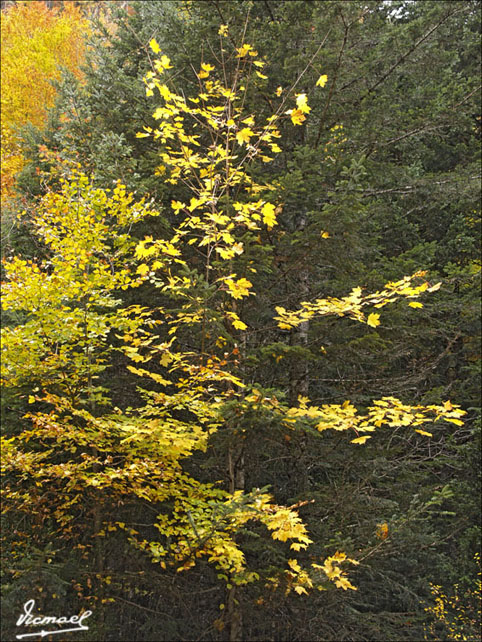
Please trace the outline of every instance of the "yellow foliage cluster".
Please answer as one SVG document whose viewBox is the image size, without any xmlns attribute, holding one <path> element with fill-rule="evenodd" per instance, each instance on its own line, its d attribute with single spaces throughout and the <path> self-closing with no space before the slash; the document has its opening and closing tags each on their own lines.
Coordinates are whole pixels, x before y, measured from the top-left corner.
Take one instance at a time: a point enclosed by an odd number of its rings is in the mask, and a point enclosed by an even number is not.
<svg viewBox="0 0 482 642">
<path fill-rule="evenodd" d="M 423 282 L 418 285 L 413 285 L 414 281 L 425 275 L 424 271 L 419 271 L 396 282 L 390 282 L 386 284 L 384 289 L 370 294 L 363 294 L 360 287 L 354 288 L 348 296 L 342 298 L 330 297 L 312 302 L 301 302 L 300 311 L 288 311 L 281 307 L 276 307 L 278 326 L 282 329 L 291 330 L 304 322 L 319 316 L 347 316 L 372 327 L 377 327 L 380 323 L 378 313 L 372 313 L 366 318 L 361 308 L 371 305 L 376 308 L 381 308 L 390 303 L 394 302 L 403 297 L 408 298 L 410 307 L 423 307 L 423 303 L 410 301 L 418 297 L 424 292 L 434 292 L 440 288 L 441 283 L 430 286 L 428 282 Z"/>
<path fill-rule="evenodd" d="M 24 166 L 24 160 L 19 144 L 17 129 L 29 123 L 39 126 L 45 121 L 47 109 L 53 105 L 56 92 L 50 81 L 59 78 L 61 65 L 78 75 L 85 51 L 85 36 L 88 31 L 88 23 L 74 2 L 65 2 L 61 8 L 49 9 L 44 2 L 18 2 L 1 14 L 1 68 L 2 72 L 1 95 L 2 128 L 1 159 L 1 188 L 2 200 L 12 195 L 16 173 Z"/>
<path fill-rule="evenodd" d="M 480 639 L 482 604 L 482 590 L 481 573 L 479 569 L 477 577 L 465 591 L 456 583 L 450 591 L 445 591 L 440 585 L 430 584 L 433 603 L 424 609 L 433 619 L 425 628 L 425 640 L 470 641 Z M 475 561 L 480 570 L 480 553 L 474 555 Z M 443 639 L 440 634 L 440 626 L 443 626 Z"/>
</svg>

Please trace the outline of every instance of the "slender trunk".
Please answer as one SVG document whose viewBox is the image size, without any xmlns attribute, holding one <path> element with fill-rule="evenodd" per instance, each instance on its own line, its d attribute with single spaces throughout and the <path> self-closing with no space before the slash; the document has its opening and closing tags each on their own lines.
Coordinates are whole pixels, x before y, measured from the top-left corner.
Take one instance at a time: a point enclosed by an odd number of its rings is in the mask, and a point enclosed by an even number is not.
<svg viewBox="0 0 482 642">
<path fill-rule="evenodd" d="M 228 453 L 228 469 L 230 493 L 234 493 L 235 490 L 245 490 L 244 445 L 238 442 L 230 447 Z M 241 642 L 243 639 L 243 617 L 241 605 L 239 601 L 240 587 L 233 585 L 228 589 L 227 608 L 228 620 L 230 628 L 230 642 Z"/>
<path fill-rule="evenodd" d="M 242 435 L 234 435 L 229 449 L 227 458 L 229 482 L 229 490 L 232 495 L 237 490 L 245 491 L 245 465 L 244 446 Z M 240 600 L 239 601 L 241 588 L 233 585 L 228 589 L 227 610 L 229 626 L 230 642 L 241 642 L 243 639 L 243 615 Z M 246 351 L 246 334 L 242 333 L 240 352 L 240 358 L 243 359 Z M 232 310 L 236 312 L 237 305 L 234 302 Z"/>
<path fill-rule="evenodd" d="M 290 380 L 290 399 L 291 405 L 296 405 L 300 395 L 308 398 L 309 392 L 309 360 L 303 357 L 292 369 Z M 300 432 L 296 442 L 299 450 L 298 459 L 299 464 L 298 468 L 300 491 L 307 491 L 309 486 L 308 470 L 306 464 L 307 440 L 306 433 Z M 308 349 L 310 321 L 303 321 L 292 335 L 292 343 Z M 299 275 L 299 289 L 301 296 L 301 300 L 305 301 L 309 299 L 309 277 L 308 264 L 306 263 L 301 269 Z M 304 230 L 306 226 L 306 215 L 302 214 L 299 221 L 298 230 Z"/>
<path fill-rule="evenodd" d="M 104 563 L 104 544 L 103 539 L 97 534 L 101 531 L 102 525 L 102 502 L 100 496 L 97 502 L 96 500 L 93 507 L 94 566 L 95 574 L 98 580 L 97 584 L 98 588 L 98 605 L 97 612 L 98 632 L 103 638 L 104 634 L 104 609 L 103 605 L 104 589 L 103 585 Z M 84 336 L 85 344 L 85 351 L 88 368 L 87 381 L 87 387 L 90 413 L 94 416 L 96 411 L 96 402 L 93 394 L 92 363 L 92 359 L 90 345 L 88 341 L 88 320 L 86 303 L 84 299 L 83 303 L 84 309 L 84 324 L 85 332 Z M 92 446 L 92 455 L 95 460 L 92 467 L 94 475 L 100 471 L 101 467 L 97 460 L 99 456 L 99 450 L 94 446 Z"/>
<path fill-rule="evenodd" d="M 238 587 L 234 586 L 229 591 L 227 604 L 230 626 L 230 636 L 229 638 L 230 642 L 243 642 L 243 632 L 242 611 L 239 602 L 236 598 Z"/>
</svg>

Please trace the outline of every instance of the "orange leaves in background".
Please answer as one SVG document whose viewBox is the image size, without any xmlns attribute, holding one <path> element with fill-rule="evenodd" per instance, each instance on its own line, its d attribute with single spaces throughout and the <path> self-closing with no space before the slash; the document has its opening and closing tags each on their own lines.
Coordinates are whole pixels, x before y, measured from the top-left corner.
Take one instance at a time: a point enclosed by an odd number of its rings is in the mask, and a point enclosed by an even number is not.
<svg viewBox="0 0 482 642">
<path fill-rule="evenodd" d="M 377 528 L 376 535 L 378 538 L 383 540 L 387 538 L 389 533 L 389 529 L 388 525 L 385 521 L 384 523 L 377 524 Z"/>
<path fill-rule="evenodd" d="M 60 76 L 59 66 L 65 67 L 78 76 L 85 51 L 84 37 L 88 31 L 88 23 L 73 2 L 65 2 L 61 7 L 49 9 L 43 1 L 20 2 L 3 12 L 1 18 L 1 69 L 2 73 L 1 94 L 2 126 L 1 188 L 2 200 L 12 195 L 16 174 L 23 166 L 25 162 L 21 152 L 17 130 L 28 123 L 39 126 L 45 121 L 47 109 L 53 105 L 56 91 L 50 82 Z"/>
</svg>

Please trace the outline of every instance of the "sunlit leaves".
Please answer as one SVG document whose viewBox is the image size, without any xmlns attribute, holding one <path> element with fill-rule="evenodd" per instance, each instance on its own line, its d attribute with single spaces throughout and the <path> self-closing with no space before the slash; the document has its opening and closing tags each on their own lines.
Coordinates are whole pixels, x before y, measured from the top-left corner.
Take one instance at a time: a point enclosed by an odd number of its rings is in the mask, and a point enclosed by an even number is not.
<svg viewBox="0 0 482 642">
<path fill-rule="evenodd" d="M 74 2 L 65 2 L 62 11 L 47 8 L 46 2 L 24 2 L 14 4 L 2 11 L 1 30 L 2 47 L 1 52 L 2 81 L 1 86 L 2 124 L 1 184 L 2 199 L 11 195 L 16 173 L 23 167 L 24 162 L 17 130 L 29 122 L 37 126 L 43 125 L 46 117 L 46 111 L 54 102 L 56 91 L 51 81 L 59 78 L 61 65 L 80 77 L 80 66 L 83 60 L 85 48 L 85 38 L 89 30 L 87 22 L 82 16 Z"/>
<path fill-rule="evenodd" d="M 345 590 L 349 589 L 353 590 L 357 590 L 356 587 L 351 584 L 341 566 L 345 562 L 357 565 L 359 563 L 355 560 L 347 557 L 345 553 L 337 552 L 334 555 L 326 558 L 322 566 L 316 563 L 312 563 L 312 567 L 317 570 L 323 571 L 323 572 L 329 580 L 334 582 L 337 587 Z"/>
<path fill-rule="evenodd" d="M 325 74 L 324 74 L 320 76 L 316 82 L 316 86 L 324 87 L 326 84 L 328 80 L 328 76 Z"/>
<path fill-rule="evenodd" d="M 114 310 L 117 304 L 114 294 L 116 290 L 136 285 L 137 277 L 126 267 L 126 258 L 132 250 L 132 242 L 122 228 L 155 213 L 144 206 L 142 202 L 136 203 L 120 183 L 111 192 L 95 188 L 86 176 L 79 172 L 74 172 L 70 181 L 61 181 L 61 192 L 46 194 L 32 220 L 38 236 L 50 250 L 49 260 L 43 263 L 25 260 L 15 257 L 4 263 L 5 277 L 2 305 L 4 310 L 23 310 L 31 313 L 25 325 L 3 329 L 3 382 L 13 385 L 27 375 L 62 379 L 62 372 L 67 369 L 71 382 L 74 375 L 70 372 L 77 360 L 79 373 L 88 357 L 83 351 L 88 340 L 103 346 L 110 327 L 125 326 L 125 319 L 116 317 Z M 101 306 L 105 309 L 103 313 L 97 312 Z M 48 345 L 56 347 L 49 353 Z"/>
<path fill-rule="evenodd" d="M 378 313 L 371 313 L 368 317 L 366 322 L 368 326 L 374 327 L 374 328 L 381 324 L 379 320 L 380 316 Z"/>
<path fill-rule="evenodd" d="M 200 72 L 198 74 L 199 78 L 203 79 L 209 77 L 210 72 L 214 70 L 216 68 L 212 65 L 207 63 L 202 63 Z"/>
<path fill-rule="evenodd" d="M 367 409 L 365 414 L 360 413 L 348 400 L 341 404 L 310 405 L 307 398 L 299 398 L 299 406 L 290 408 L 286 411 L 284 420 L 288 426 L 293 423 L 299 418 L 304 418 L 310 420 L 318 431 L 322 432 L 326 430 L 347 431 L 354 431 L 358 436 L 350 441 L 355 444 L 364 444 L 370 436 L 362 433 L 372 433 L 382 426 L 412 428 L 420 434 L 431 437 L 431 433 L 418 427 L 442 420 L 458 425 L 464 422 L 460 419 L 466 414 L 460 407 L 451 405 L 449 409 L 444 405 L 412 406 L 404 404 L 395 397 L 385 397 L 379 400 L 375 400 Z"/>
<path fill-rule="evenodd" d="M 152 50 L 155 54 L 157 54 L 161 51 L 159 46 L 156 40 L 154 38 L 150 40 L 149 44 Z"/>
<path fill-rule="evenodd" d="M 303 94 L 298 94 L 296 98 L 297 109 L 303 113 L 308 113 L 312 109 L 308 106 L 307 101 L 307 97 L 305 93 L 301 93 Z"/>
<path fill-rule="evenodd" d="M 295 125 L 301 125 L 306 119 L 305 115 L 301 109 L 297 108 L 298 109 L 288 110 L 286 113 L 290 115 L 292 123 Z"/>
<path fill-rule="evenodd" d="M 358 444 L 363 444 L 372 436 L 366 435 L 365 436 L 359 437 L 352 440 L 351 439 L 351 443 Z"/>
<path fill-rule="evenodd" d="M 250 44 L 244 44 L 235 50 L 237 51 L 236 57 L 243 58 L 249 54 L 251 56 L 257 56 L 257 53 Z"/>
<path fill-rule="evenodd" d="M 412 283 L 425 273 L 418 272 L 397 282 L 390 282 L 385 285 L 385 289 L 371 294 L 362 294 L 361 288 L 354 288 L 349 296 L 341 298 L 331 297 L 324 299 L 319 299 L 313 302 L 302 302 L 300 310 L 291 312 L 281 308 L 277 308 L 278 315 L 276 319 L 280 328 L 285 329 L 294 328 L 303 322 L 318 316 L 334 315 L 339 316 L 347 316 L 362 323 L 366 323 L 372 327 L 377 327 L 380 323 L 378 313 L 372 313 L 366 318 L 363 312 L 363 307 L 368 306 L 380 308 L 401 298 L 413 299 L 418 297 L 424 292 L 433 292 L 439 288 L 440 284 L 430 286 L 426 281 L 416 286 Z"/>
<path fill-rule="evenodd" d="M 273 227 L 276 223 L 276 216 L 275 209 L 274 205 L 270 203 L 263 204 L 262 211 L 263 221 L 269 229 Z"/>
<path fill-rule="evenodd" d="M 253 136 L 253 131 L 249 128 L 243 128 L 236 134 L 236 138 L 237 142 L 241 145 L 245 143 L 249 143 L 250 138 Z"/>
<path fill-rule="evenodd" d="M 250 289 L 252 286 L 251 282 L 245 278 L 235 280 L 231 278 L 225 278 L 224 281 L 228 288 L 229 294 L 235 299 L 240 299 L 251 294 Z"/>
</svg>

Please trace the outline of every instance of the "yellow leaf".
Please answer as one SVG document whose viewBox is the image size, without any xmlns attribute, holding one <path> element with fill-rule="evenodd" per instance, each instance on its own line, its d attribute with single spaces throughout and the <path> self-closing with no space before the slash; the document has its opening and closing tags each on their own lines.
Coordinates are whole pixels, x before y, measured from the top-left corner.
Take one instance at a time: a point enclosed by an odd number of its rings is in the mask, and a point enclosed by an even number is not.
<svg viewBox="0 0 482 642">
<path fill-rule="evenodd" d="M 381 524 L 377 524 L 377 528 L 376 535 L 379 539 L 385 539 L 388 537 L 389 531 L 388 524 L 386 523 L 379 523 Z"/>
<path fill-rule="evenodd" d="M 222 36 L 226 37 L 228 33 L 228 26 L 226 25 L 221 25 L 218 31 L 218 34 Z"/>
<path fill-rule="evenodd" d="M 381 324 L 380 323 L 379 319 L 380 315 L 376 313 L 371 313 L 368 317 L 367 321 L 367 325 L 371 326 L 372 327 L 376 327 Z"/>
<path fill-rule="evenodd" d="M 316 82 L 316 86 L 324 87 L 326 84 L 328 80 L 328 76 L 326 75 L 321 75 Z"/>
<path fill-rule="evenodd" d="M 174 211 L 176 214 L 182 209 L 185 207 L 185 204 L 181 202 L 173 200 L 171 203 L 171 207 Z"/>
<path fill-rule="evenodd" d="M 296 100 L 297 108 L 303 113 L 307 113 L 312 109 L 308 106 L 307 101 L 307 97 L 305 93 L 301 93 L 303 94 L 298 94 Z"/>
<path fill-rule="evenodd" d="M 295 586 L 295 588 L 294 589 L 297 594 L 308 594 L 305 588 L 301 586 Z"/>
<path fill-rule="evenodd" d="M 152 50 L 155 54 L 159 53 L 161 50 L 156 40 L 154 38 L 150 40 L 149 44 Z"/>
<path fill-rule="evenodd" d="M 423 304 L 419 302 L 409 302 L 409 304 L 408 305 L 413 308 L 422 308 L 423 306 Z"/>
<path fill-rule="evenodd" d="M 238 53 L 237 53 L 236 57 L 237 57 L 241 58 L 245 56 L 252 50 L 252 46 L 248 44 L 243 44 L 242 47 L 236 49 Z"/>
<path fill-rule="evenodd" d="M 258 71 L 255 71 L 256 75 L 262 79 L 266 79 L 269 77 L 265 75 Z"/>
<path fill-rule="evenodd" d="M 145 264 L 140 264 L 137 269 L 137 273 L 142 276 L 145 276 L 150 270 L 149 266 Z"/>
<path fill-rule="evenodd" d="M 226 279 L 225 282 L 229 288 L 229 292 L 234 299 L 239 299 L 250 294 L 249 289 L 253 285 L 250 281 L 244 278 L 242 278 L 237 281 L 233 281 L 232 279 Z"/>
<path fill-rule="evenodd" d="M 365 436 L 359 437 L 355 439 L 351 440 L 351 443 L 358 444 L 363 444 L 372 436 L 366 435 Z"/>
<path fill-rule="evenodd" d="M 325 231 L 321 231 L 320 234 L 321 237 L 325 239 L 330 238 L 330 234 L 329 233 Z"/>
<path fill-rule="evenodd" d="M 201 66 L 201 70 L 198 75 L 199 75 L 199 78 L 206 78 L 208 77 L 210 72 L 214 70 L 215 68 L 214 66 L 208 63 L 202 63 Z"/>
<path fill-rule="evenodd" d="M 160 60 L 159 62 L 160 66 L 164 69 L 167 69 L 172 68 L 172 65 L 170 65 L 170 59 L 165 55 L 163 55 Z"/>
<path fill-rule="evenodd" d="M 164 99 L 164 100 L 169 101 L 172 95 L 167 86 L 165 85 L 159 85 L 158 88 L 161 95 Z"/>
<path fill-rule="evenodd" d="M 235 255 L 235 251 L 231 248 L 216 247 L 215 249 L 218 254 L 224 259 L 228 259 L 228 260 L 234 257 Z M 197 240 L 195 239 L 190 239 L 195 242 Z"/>
<path fill-rule="evenodd" d="M 433 436 L 432 433 L 430 433 L 426 431 L 419 429 L 415 429 L 415 433 L 416 432 L 424 436 L 432 437 Z"/>
<path fill-rule="evenodd" d="M 248 326 L 243 322 L 240 320 L 236 320 L 232 322 L 235 329 L 243 330 L 247 329 Z"/>
<path fill-rule="evenodd" d="M 190 201 L 190 206 L 189 204 L 188 208 L 191 213 L 193 211 L 201 205 L 202 205 L 206 202 L 206 198 L 200 197 L 202 198 L 198 198 L 192 197 Z"/>
<path fill-rule="evenodd" d="M 248 143 L 250 139 L 253 135 L 253 131 L 249 128 L 242 128 L 236 135 L 236 139 L 239 145 L 241 145 L 244 143 Z"/>
<path fill-rule="evenodd" d="M 294 327 L 286 323 L 282 322 L 278 322 L 278 327 L 281 329 L 290 330 Z"/>
<path fill-rule="evenodd" d="M 28 403 L 31 404 L 35 403 L 36 400 L 34 396 L 30 395 L 28 398 Z"/>
<path fill-rule="evenodd" d="M 357 588 L 351 584 L 349 580 L 345 577 L 341 577 L 335 580 L 335 585 L 339 588 L 343 588 L 343 590 L 347 590 L 349 588 L 353 590 L 357 590 Z"/>
<path fill-rule="evenodd" d="M 446 417 L 445 416 L 444 420 L 452 423 L 459 426 L 463 426 L 464 424 L 464 422 L 458 419 Z"/>
<path fill-rule="evenodd" d="M 291 119 L 294 125 L 301 125 L 306 119 L 305 115 L 303 113 L 300 109 L 293 109 L 295 110 L 291 110 Z"/>
<path fill-rule="evenodd" d="M 265 203 L 261 210 L 263 217 L 263 221 L 267 226 L 269 230 L 276 224 L 275 207 L 272 203 Z"/>
<path fill-rule="evenodd" d="M 283 90 L 281 86 L 277 86 L 279 87 L 277 88 L 275 94 L 276 92 L 276 96 L 280 96 Z"/>
<path fill-rule="evenodd" d="M 167 240 L 162 248 L 162 251 L 166 254 L 172 256 L 178 256 L 181 252 L 173 245 L 169 242 Z"/>
</svg>

